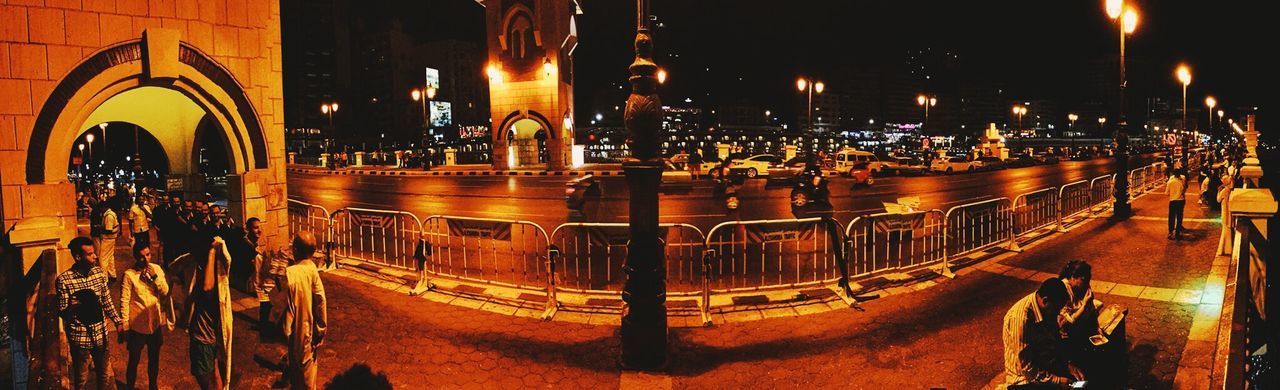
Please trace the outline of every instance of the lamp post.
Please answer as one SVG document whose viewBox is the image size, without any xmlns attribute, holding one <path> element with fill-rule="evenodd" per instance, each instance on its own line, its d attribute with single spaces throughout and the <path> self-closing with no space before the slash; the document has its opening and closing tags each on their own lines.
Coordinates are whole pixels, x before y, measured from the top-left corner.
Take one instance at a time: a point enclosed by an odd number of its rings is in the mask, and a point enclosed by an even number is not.
<svg viewBox="0 0 1280 390">
<path fill-rule="evenodd" d="M 1127 85 L 1126 64 L 1126 46 L 1127 36 L 1133 34 L 1136 30 L 1139 18 L 1138 11 L 1123 0 L 1106 0 L 1105 9 L 1108 17 L 1116 23 L 1119 36 L 1119 95 L 1118 110 L 1119 120 L 1117 124 L 1119 131 L 1125 131 L 1127 123 L 1125 93 Z"/>
<path fill-rule="evenodd" d="M 929 114 L 929 108 L 932 106 L 936 106 L 937 100 L 936 96 L 927 96 L 923 94 L 918 95 L 916 100 L 918 105 L 922 106 L 924 109 L 924 120 L 922 124 L 922 129 L 921 133 L 926 133 Z"/>
<path fill-rule="evenodd" d="M 1069 121 L 1069 127 L 1068 132 L 1071 133 L 1071 148 L 1074 152 L 1075 144 L 1076 134 L 1074 130 L 1074 124 L 1078 119 L 1078 115 L 1074 113 L 1069 113 L 1068 117 Z"/>
<path fill-rule="evenodd" d="M 1208 118 L 1208 128 L 1211 132 L 1213 128 L 1213 122 L 1214 108 L 1216 107 L 1217 103 L 1216 99 L 1212 96 L 1206 96 L 1205 103 L 1208 108 L 1207 112 Z"/>
<path fill-rule="evenodd" d="M 626 303 L 621 322 L 621 366 L 626 369 L 651 370 L 663 368 L 667 360 L 667 324 L 664 250 L 659 235 L 659 203 L 658 192 L 664 165 L 658 154 L 661 119 L 661 104 L 657 91 L 656 65 L 652 60 L 653 43 L 649 31 L 649 0 L 637 0 L 637 31 L 634 43 L 635 59 L 629 67 L 632 92 L 628 98 L 624 115 L 624 123 L 630 134 L 632 155 L 622 164 L 630 192 L 629 207 L 630 212 L 628 254 L 623 271 L 626 276 L 622 298 Z"/>
<path fill-rule="evenodd" d="M 1190 68 L 1184 64 L 1180 64 L 1175 73 L 1177 78 L 1182 85 L 1182 101 L 1183 105 L 1182 114 L 1182 124 L 1181 126 L 1184 131 L 1188 129 L 1187 112 L 1187 90 L 1189 85 L 1192 80 L 1192 76 L 1190 72 Z"/>
<path fill-rule="evenodd" d="M 1218 121 L 1218 125 L 1221 126 L 1222 121 L 1225 114 L 1225 110 L 1220 109 L 1218 110 L 1217 111 Z"/>
<path fill-rule="evenodd" d="M 426 86 L 421 89 L 413 89 L 411 92 L 411 96 L 414 101 L 421 103 L 421 112 L 424 129 L 429 129 L 429 118 L 427 112 L 427 102 L 435 97 L 437 91 L 436 88 L 430 86 Z M 434 145 L 434 137 L 430 137 L 433 143 Z"/>
<path fill-rule="evenodd" d="M 822 81 L 811 81 L 804 78 L 798 78 L 796 84 L 798 89 L 802 94 L 807 92 L 808 108 L 807 112 L 808 118 L 808 124 L 810 132 L 814 131 L 812 98 L 815 91 L 819 94 L 823 92 L 825 85 Z"/>
<path fill-rule="evenodd" d="M 1021 131 L 1023 126 L 1022 121 L 1023 117 L 1027 112 L 1027 107 L 1020 105 L 1016 105 L 1012 107 L 1012 113 L 1018 116 L 1018 130 Z"/>
<path fill-rule="evenodd" d="M 88 146 L 88 151 L 89 149 L 88 155 L 90 160 L 92 157 L 92 146 L 95 138 L 94 134 L 90 133 L 86 135 L 86 139 Z M 104 143 L 105 145 L 105 140 Z"/>
</svg>

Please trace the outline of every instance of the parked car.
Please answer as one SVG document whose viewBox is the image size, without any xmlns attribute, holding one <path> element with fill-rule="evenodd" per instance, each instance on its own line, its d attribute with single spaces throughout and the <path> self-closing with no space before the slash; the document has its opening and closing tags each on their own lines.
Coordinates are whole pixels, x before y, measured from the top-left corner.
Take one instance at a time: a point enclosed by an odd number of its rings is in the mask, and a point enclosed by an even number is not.
<svg viewBox="0 0 1280 390">
<path fill-rule="evenodd" d="M 965 157 L 946 157 L 936 159 L 930 164 L 930 172 L 939 172 L 948 174 L 958 172 L 973 172 L 977 167 L 977 163 Z"/>
<path fill-rule="evenodd" d="M 993 170 L 998 170 L 1007 169 L 1008 167 L 1005 162 L 998 157 L 989 156 L 987 157 L 981 157 L 976 160 L 977 169 L 990 171 Z"/>
<path fill-rule="evenodd" d="M 733 160 L 730 170 L 735 173 L 742 173 L 748 178 L 755 178 L 761 175 L 767 176 L 771 167 L 781 166 L 781 158 L 770 154 L 761 154 L 742 159 Z"/>
<path fill-rule="evenodd" d="M 1023 153 L 1019 153 L 1011 156 L 1009 159 L 1005 160 L 1005 165 L 1012 168 L 1027 167 L 1035 165 L 1039 162 L 1031 155 Z"/>
<path fill-rule="evenodd" d="M 848 172 L 847 176 L 853 179 L 853 185 L 863 185 L 870 186 L 874 184 L 875 180 L 873 176 L 870 162 L 861 162 L 851 166 Z"/>
<path fill-rule="evenodd" d="M 873 153 L 851 149 L 847 149 L 837 153 L 835 157 L 835 169 L 839 174 L 847 176 L 850 169 L 854 166 L 863 162 L 868 163 L 868 167 L 874 174 L 880 174 L 885 165 Z"/>
<path fill-rule="evenodd" d="M 882 171 L 891 172 L 896 175 L 913 174 L 922 174 L 929 169 L 920 159 L 912 157 L 895 157 L 885 161 Z"/>
<path fill-rule="evenodd" d="M 1093 159 L 1095 155 L 1092 151 L 1086 150 L 1080 150 L 1071 155 L 1071 160 L 1076 161 L 1081 161 Z"/>
<path fill-rule="evenodd" d="M 1032 159 L 1036 161 L 1039 164 L 1058 164 L 1060 161 L 1059 157 L 1055 154 L 1041 153 L 1041 154 L 1032 155 Z"/>
</svg>

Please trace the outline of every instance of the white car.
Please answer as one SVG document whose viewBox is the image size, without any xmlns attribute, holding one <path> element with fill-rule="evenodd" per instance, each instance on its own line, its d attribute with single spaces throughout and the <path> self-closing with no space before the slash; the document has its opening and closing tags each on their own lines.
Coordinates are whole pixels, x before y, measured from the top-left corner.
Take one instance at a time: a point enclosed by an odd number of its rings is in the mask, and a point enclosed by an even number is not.
<svg viewBox="0 0 1280 390">
<path fill-rule="evenodd" d="M 952 173 L 959 172 L 973 172 L 978 168 L 975 162 L 965 157 L 951 157 L 947 158 L 939 158 L 934 160 L 931 164 L 929 170 L 932 172 Z"/>
<path fill-rule="evenodd" d="M 754 178 L 760 176 L 768 176 L 770 168 L 780 165 L 780 158 L 769 154 L 762 154 L 753 156 L 748 158 L 733 160 L 732 165 L 729 166 L 731 172 L 745 174 L 747 178 Z"/>
</svg>

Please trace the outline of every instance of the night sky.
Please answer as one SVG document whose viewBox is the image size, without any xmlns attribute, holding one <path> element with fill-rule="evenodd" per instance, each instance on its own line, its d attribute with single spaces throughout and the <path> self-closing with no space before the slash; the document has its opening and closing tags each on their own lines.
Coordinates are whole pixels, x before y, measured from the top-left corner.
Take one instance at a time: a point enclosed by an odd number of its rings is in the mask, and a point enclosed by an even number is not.
<svg viewBox="0 0 1280 390">
<path fill-rule="evenodd" d="M 828 81 L 827 90 L 843 94 L 858 86 L 839 82 L 860 65 L 877 62 L 902 62 L 908 50 L 931 48 L 958 53 L 966 76 L 1002 83 L 1018 98 L 1059 100 L 1069 109 L 1080 92 L 1077 82 L 1086 63 L 1115 57 L 1117 50 L 1117 27 L 1106 17 L 1101 0 L 1074 1 L 879 1 L 823 0 L 804 1 L 654 0 L 651 9 L 663 25 L 655 39 L 661 51 L 681 56 L 658 59 L 671 75 L 661 94 L 668 103 L 693 97 L 696 103 L 716 103 L 726 97 L 775 108 L 786 114 L 795 104 L 794 79 L 803 74 Z M 1181 90 L 1172 73 L 1178 62 L 1187 62 L 1193 69 L 1190 101 L 1202 105 L 1205 93 L 1214 95 L 1228 108 L 1264 105 L 1265 86 L 1276 85 L 1273 71 L 1264 69 L 1279 31 L 1262 1 L 1228 0 L 1191 2 L 1146 0 L 1137 4 L 1142 16 L 1137 31 L 1128 42 L 1131 93 L 1176 99 Z M 633 60 L 635 2 L 620 0 L 583 0 L 584 15 L 579 16 L 580 46 L 576 52 L 575 92 L 580 117 L 598 101 L 619 99 L 598 93 L 627 79 L 627 65 Z M 472 0 L 437 0 L 426 2 L 408 2 L 409 15 L 424 15 L 419 23 L 406 23 L 407 28 L 424 39 L 453 38 L 483 43 L 483 9 Z M 396 14 L 406 11 L 395 6 L 369 5 L 365 12 Z"/>
</svg>

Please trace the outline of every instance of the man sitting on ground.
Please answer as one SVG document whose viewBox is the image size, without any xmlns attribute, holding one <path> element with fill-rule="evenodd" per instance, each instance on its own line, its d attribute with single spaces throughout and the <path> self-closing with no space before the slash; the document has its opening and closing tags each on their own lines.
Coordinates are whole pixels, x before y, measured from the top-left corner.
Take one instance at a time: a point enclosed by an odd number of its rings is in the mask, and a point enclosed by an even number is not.
<svg viewBox="0 0 1280 390">
<path fill-rule="evenodd" d="M 1049 278 L 1043 282 L 1035 293 L 1027 295 L 1012 306 L 1004 317 L 1003 336 L 1006 385 L 1049 385 L 1064 386 L 1074 381 L 1085 379 L 1083 373 L 1059 351 L 1059 339 L 1058 316 L 1068 299 L 1067 285 L 1057 278 Z"/>
</svg>

